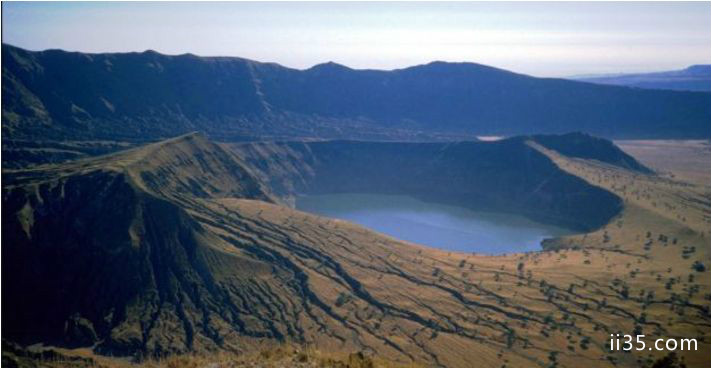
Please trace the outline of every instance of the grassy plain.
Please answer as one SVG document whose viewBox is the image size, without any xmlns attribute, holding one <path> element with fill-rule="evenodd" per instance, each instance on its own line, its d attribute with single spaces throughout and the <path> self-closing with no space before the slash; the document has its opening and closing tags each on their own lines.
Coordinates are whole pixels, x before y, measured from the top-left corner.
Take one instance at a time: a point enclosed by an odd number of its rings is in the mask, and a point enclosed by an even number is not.
<svg viewBox="0 0 711 368">
<path fill-rule="evenodd" d="M 711 185 L 711 141 L 707 140 L 621 140 L 615 142 L 619 147 L 645 165 L 655 170 L 661 175 L 701 185 Z"/>
</svg>

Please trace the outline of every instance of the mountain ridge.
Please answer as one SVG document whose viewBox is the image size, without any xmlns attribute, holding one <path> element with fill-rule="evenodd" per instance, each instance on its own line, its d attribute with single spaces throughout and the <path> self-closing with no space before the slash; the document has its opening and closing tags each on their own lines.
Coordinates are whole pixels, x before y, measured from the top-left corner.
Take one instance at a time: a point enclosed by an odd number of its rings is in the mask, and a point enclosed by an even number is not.
<svg viewBox="0 0 711 368">
<path fill-rule="evenodd" d="M 437 62 L 391 71 L 361 70 L 325 65 L 300 70 L 233 57 L 166 56 L 157 53 L 97 54 L 68 53 L 61 51 L 32 52 L 3 44 L 3 134 L 11 139 L 103 139 L 140 141 L 200 130 L 212 138 L 227 141 L 243 140 L 252 137 L 333 138 L 395 140 L 444 135 L 460 136 L 559 133 L 577 130 L 609 137 L 697 137 L 711 134 L 707 122 L 711 117 L 711 93 L 640 90 L 549 78 L 536 78 L 474 63 L 451 63 Z"/>
<path fill-rule="evenodd" d="M 623 73 L 608 75 L 592 75 L 588 76 L 570 77 L 570 79 L 586 82 L 608 85 L 626 86 L 638 88 L 651 89 L 661 89 L 683 91 L 692 91 L 707 92 L 711 91 L 711 64 L 696 64 L 677 70 L 642 73 Z"/>
<path fill-rule="evenodd" d="M 68 162 L 58 166 L 47 165 L 28 170 L 3 170 L 3 178 L 9 186 L 19 185 L 36 180 L 41 176 L 43 181 L 60 180 L 62 177 L 99 171 L 107 171 L 126 176 L 129 183 L 152 195 L 171 197 L 171 193 L 184 193 L 199 197 L 217 196 L 222 197 L 246 197 L 273 202 L 274 198 L 253 176 L 250 170 L 234 155 L 208 140 L 202 133 L 194 132 L 145 146 Z"/>
</svg>

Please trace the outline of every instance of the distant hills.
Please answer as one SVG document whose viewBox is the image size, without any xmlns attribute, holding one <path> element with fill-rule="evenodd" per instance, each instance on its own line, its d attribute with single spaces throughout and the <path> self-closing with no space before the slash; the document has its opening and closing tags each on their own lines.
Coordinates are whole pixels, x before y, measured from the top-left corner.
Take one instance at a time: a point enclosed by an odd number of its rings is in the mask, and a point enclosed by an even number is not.
<svg viewBox="0 0 711 368">
<path fill-rule="evenodd" d="M 711 64 L 707 65 L 693 65 L 681 70 L 647 73 L 605 75 L 571 78 L 576 80 L 593 83 L 609 85 L 628 86 L 649 89 L 660 89 L 686 91 L 702 91 L 707 92 L 711 91 Z"/>
<path fill-rule="evenodd" d="M 146 141 L 198 130 L 220 141 L 237 141 L 264 138 L 300 137 L 381 140 L 437 140 L 485 135 L 512 135 L 581 131 L 607 137 L 652 138 L 708 137 L 711 133 L 711 93 L 650 90 L 598 85 L 560 79 L 536 78 L 479 64 L 436 62 L 392 71 L 351 69 L 334 63 L 321 64 L 305 70 L 290 69 L 273 63 L 262 63 L 236 57 L 200 57 L 190 54 L 170 56 L 152 52 L 113 54 L 89 54 L 56 50 L 34 52 L 7 45 L 2 45 L 2 132 L 5 139 L 102 140 Z"/>
</svg>

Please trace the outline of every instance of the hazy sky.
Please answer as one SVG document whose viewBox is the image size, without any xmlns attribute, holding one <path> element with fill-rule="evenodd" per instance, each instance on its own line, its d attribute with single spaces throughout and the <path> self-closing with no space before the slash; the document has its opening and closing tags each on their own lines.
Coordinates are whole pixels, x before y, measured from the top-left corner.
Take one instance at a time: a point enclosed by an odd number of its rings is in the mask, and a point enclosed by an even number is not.
<svg viewBox="0 0 711 368">
<path fill-rule="evenodd" d="M 604 2 L 594 3 L 507 3 L 293 3 L 30 3 L 2 2 L 2 41 L 33 50 L 52 48 L 90 52 L 141 51 L 150 49 L 169 54 L 192 53 L 200 55 L 240 56 L 261 61 L 271 61 L 295 68 L 306 68 L 325 61 L 334 61 L 356 68 L 394 69 L 436 60 L 476 62 L 539 76 L 562 76 L 578 74 L 663 70 L 681 68 L 691 64 L 711 63 L 711 2 L 629 3 Z"/>
</svg>

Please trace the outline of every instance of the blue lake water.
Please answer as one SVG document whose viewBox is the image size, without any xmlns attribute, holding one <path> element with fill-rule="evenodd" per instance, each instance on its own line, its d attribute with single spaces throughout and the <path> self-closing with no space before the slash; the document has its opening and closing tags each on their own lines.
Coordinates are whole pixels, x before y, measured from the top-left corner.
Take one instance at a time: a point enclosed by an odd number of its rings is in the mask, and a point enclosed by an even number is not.
<svg viewBox="0 0 711 368">
<path fill-rule="evenodd" d="M 570 234 L 570 230 L 539 223 L 518 215 L 475 211 L 458 207 L 424 202 L 407 196 L 366 194 L 331 194 L 327 195 L 310 195 L 297 198 L 296 209 L 324 216 L 350 221 L 399 239 L 447 250 L 491 254 L 498 254 L 541 250 L 540 242 L 546 238 Z"/>
</svg>

